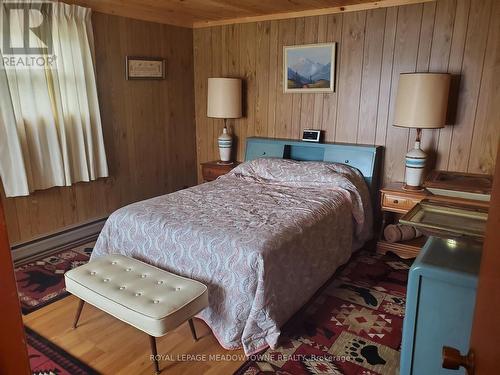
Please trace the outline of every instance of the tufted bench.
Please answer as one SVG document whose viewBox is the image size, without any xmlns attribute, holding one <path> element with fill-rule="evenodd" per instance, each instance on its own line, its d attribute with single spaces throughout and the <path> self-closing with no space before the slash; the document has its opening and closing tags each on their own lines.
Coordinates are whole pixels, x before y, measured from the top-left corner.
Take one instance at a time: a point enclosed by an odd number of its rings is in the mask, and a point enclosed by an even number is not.
<svg viewBox="0 0 500 375">
<path fill-rule="evenodd" d="M 132 258 L 121 255 L 109 255 L 95 260 L 65 273 L 66 290 L 81 299 L 72 328 L 76 328 L 84 303 L 87 302 L 146 333 L 150 336 L 151 347 L 154 358 L 155 371 L 159 373 L 159 365 L 157 360 L 156 337 L 161 337 L 181 324 L 188 320 L 194 340 L 197 340 L 192 317 L 208 306 L 208 298 L 207 287 L 202 283 L 170 273 Z"/>
</svg>

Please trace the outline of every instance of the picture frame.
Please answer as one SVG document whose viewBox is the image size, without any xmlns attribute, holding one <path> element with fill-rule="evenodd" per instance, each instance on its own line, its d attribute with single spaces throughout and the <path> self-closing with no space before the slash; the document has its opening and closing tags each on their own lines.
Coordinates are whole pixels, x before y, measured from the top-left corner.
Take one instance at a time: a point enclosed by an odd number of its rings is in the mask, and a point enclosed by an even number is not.
<svg viewBox="0 0 500 375">
<path fill-rule="evenodd" d="M 165 59 L 158 57 L 149 57 L 127 56 L 126 59 L 126 80 L 161 80 L 166 78 L 165 70 L 166 64 Z"/>
<path fill-rule="evenodd" d="M 322 43 L 302 45 L 288 46 L 283 46 L 283 87 L 284 93 L 333 93 L 335 89 L 336 42 L 331 43 Z"/>
</svg>

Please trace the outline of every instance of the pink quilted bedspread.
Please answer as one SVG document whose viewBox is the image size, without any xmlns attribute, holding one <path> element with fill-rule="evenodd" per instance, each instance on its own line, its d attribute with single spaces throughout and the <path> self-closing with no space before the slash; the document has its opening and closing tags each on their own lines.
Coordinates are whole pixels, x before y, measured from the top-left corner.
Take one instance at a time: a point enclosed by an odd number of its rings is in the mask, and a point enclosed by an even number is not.
<svg viewBox="0 0 500 375">
<path fill-rule="evenodd" d="M 215 181 L 126 206 L 113 213 L 106 222 L 93 251 L 92 258 L 114 253 L 119 253 L 139 259 L 171 272 L 198 280 L 209 286 L 209 306 L 198 315 L 210 326 L 222 346 L 228 349 L 244 348 L 246 354 L 252 354 L 267 346 L 275 347 L 280 333 L 280 328 L 349 257 L 353 251 L 358 248 L 371 236 L 372 216 L 368 189 L 361 175 L 356 171 L 344 165 L 315 162 L 296 162 L 278 159 L 260 159 L 240 165 L 228 174 Z"/>
</svg>

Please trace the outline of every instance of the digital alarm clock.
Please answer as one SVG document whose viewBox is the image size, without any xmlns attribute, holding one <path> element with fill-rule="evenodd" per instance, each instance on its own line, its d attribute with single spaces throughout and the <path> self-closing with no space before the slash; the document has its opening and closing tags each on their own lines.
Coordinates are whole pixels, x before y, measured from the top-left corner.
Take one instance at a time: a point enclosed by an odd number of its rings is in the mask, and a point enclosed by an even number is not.
<svg viewBox="0 0 500 375">
<path fill-rule="evenodd" d="M 322 130 L 305 129 L 303 131 L 302 141 L 311 142 L 320 142 L 322 137 Z"/>
</svg>

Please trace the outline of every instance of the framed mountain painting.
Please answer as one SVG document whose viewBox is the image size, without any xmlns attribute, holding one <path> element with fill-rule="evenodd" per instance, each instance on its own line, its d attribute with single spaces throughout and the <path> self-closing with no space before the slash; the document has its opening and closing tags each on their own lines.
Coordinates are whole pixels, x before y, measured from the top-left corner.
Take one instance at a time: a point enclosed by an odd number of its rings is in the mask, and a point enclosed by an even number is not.
<svg viewBox="0 0 500 375">
<path fill-rule="evenodd" d="M 336 43 L 325 43 L 321 44 L 316 44 L 293 46 L 285 46 L 283 50 L 283 55 L 284 67 L 283 72 L 284 80 L 283 85 L 285 93 L 330 93 L 334 92 L 335 71 L 335 57 Z"/>
</svg>

